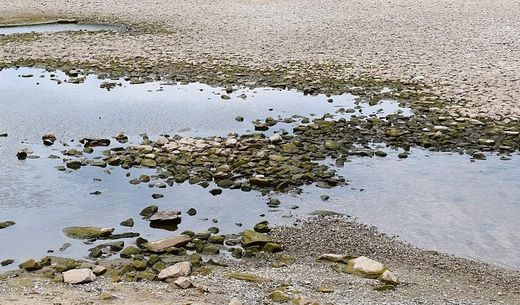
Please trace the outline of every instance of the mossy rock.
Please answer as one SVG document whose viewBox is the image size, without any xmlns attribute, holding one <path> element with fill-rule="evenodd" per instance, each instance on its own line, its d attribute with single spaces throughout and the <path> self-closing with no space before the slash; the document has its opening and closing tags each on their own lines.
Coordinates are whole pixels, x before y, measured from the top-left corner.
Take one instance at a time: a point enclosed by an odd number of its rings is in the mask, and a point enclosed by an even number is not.
<svg viewBox="0 0 520 305">
<path fill-rule="evenodd" d="M 81 227 L 68 227 L 63 229 L 64 234 L 69 238 L 78 239 L 94 239 L 111 235 L 115 228 L 107 227 Z"/>
<path fill-rule="evenodd" d="M 269 242 L 264 245 L 263 250 L 267 252 L 274 253 L 283 251 L 283 248 L 281 244 Z"/>
<path fill-rule="evenodd" d="M 225 239 L 225 237 L 221 235 L 213 235 L 208 238 L 208 240 L 209 242 L 215 244 L 223 244 Z"/>
<path fill-rule="evenodd" d="M 263 221 L 259 223 L 257 223 L 254 227 L 254 231 L 261 233 L 267 233 L 271 231 L 271 230 L 268 225 L 268 223 L 267 221 Z"/>
<path fill-rule="evenodd" d="M 142 217 L 148 218 L 150 217 L 158 211 L 158 206 L 154 205 L 149 205 L 151 206 L 148 206 L 141 211 L 139 215 L 144 216 Z"/>
<path fill-rule="evenodd" d="M 28 271 L 35 271 L 41 269 L 43 267 L 41 263 L 33 259 L 30 259 L 26 261 L 20 264 L 19 263 L 19 268 Z"/>
<path fill-rule="evenodd" d="M 282 291 L 277 290 L 272 292 L 268 295 L 268 297 L 272 302 L 277 303 L 285 303 L 291 300 L 291 297 L 290 297 L 282 292 Z"/>
<path fill-rule="evenodd" d="M 234 273 L 229 273 L 226 275 L 230 278 L 238 280 L 256 283 L 262 283 L 266 281 L 267 280 L 263 278 L 258 276 L 246 273 L 236 272 L 232 272 Z"/>
<path fill-rule="evenodd" d="M 13 221 L 3 221 L 1 222 L 0 223 L 0 229 L 4 229 L 14 225 L 17 224 Z"/>
<path fill-rule="evenodd" d="M 250 230 L 247 230 L 242 233 L 241 242 L 243 245 L 247 247 L 257 245 L 264 245 L 268 243 L 273 241 L 267 236 L 261 233 Z"/>
<path fill-rule="evenodd" d="M 123 258 L 131 258 L 131 257 L 140 253 L 140 249 L 134 246 L 131 246 L 127 247 L 120 252 L 120 256 Z"/>
</svg>

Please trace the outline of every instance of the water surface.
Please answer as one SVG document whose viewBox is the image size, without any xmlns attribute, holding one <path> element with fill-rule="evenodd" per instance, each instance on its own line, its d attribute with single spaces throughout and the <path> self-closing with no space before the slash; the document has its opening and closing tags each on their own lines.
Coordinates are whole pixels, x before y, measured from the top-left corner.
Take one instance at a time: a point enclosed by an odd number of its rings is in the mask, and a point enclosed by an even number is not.
<svg viewBox="0 0 520 305">
<path fill-rule="evenodd" d="M 147 222 L 138 217 L 139 210 L 150 204 L 157 204 L 161 210 L 176 209 L 184 212 L 193 206 L 198 212 L 196 216 L 183 216 L 179 231 L 187 229 L 202 231 L 217 225 L 223 233 L 236 233 L 262 220 L 268 220 L 274 224 L 292 224 L 317 209 L 333 210 L 356 217 L 363 223 L 376 226 L 383 232 L 394 234 L 416 245 L 520 269 L 520 234 L 517 229 L 520 217 L 520 162 L 518 156 L 506 162 L 491 154 L 486 161 L 471 162 L 468 156 L 429 152 L 415 149 L 407 160 L 397 159 L 398 151 L 389 150 L 388 158 L 351 158 L 339 172 L 352 182 L 347 186 L 328 190 L 307 186 L 301 195 L 278 195 L 283 204 L 275 210 L 266 207 L 267 198 L 255 192 L 244 193 L 238 190 L 225 190 L 221 196 L 213 196 L 200 186 L 184 184 L 162 189 L 131 185 L 127 181 L 142 173 L 153 174 L 155 170 L 134 168 L 126 178 L 127 171 L 119 168 L 102 169 L 91 167 L 65 173 L 54 169 L 61 161 L 46 158 L 51 154 L 61 155 L 60 150 L 77 147 L 77 139 L 90 136 L 111 137 L 123 131 L 136 143 L 139 134 L 148 133 L 152 138 L 162 133 L 196 136 L 225 135 L 231 132 L 247 132 L 253 129 L 252 121 L 258 118 L 299 115 L 311 117 L 334 112 L 340 108 L 360 108 L 355 114 L 373 114 L 381 116 L 399 111 L 410 116 L 410 109 L 400 107 L 396 102 L 388 101 L 372 106 L 359 102 L 351 95 L 332 96 L 332 104 L 325 95 L 305 96 L 300 92 L 266 88 L 250 89 L 237 87 L 228 100 L 221 99 L 226 90 L 196 83 L 186 85 L 153 83 L 131 85 L 121 80 L 110 92 L 99 87 L 105 81 L 89 75 L 83 84 L 71 84 L 64 73 L 23 68 L 0 71 L 0 133 L 9 133 L 8 137 L 0 139 L 0 220 L 15 220 L 17 225 L 0 231 L 0 244 L 4 245 L 0 251 L 0 259 L 15 258 L 18 263 L 25 259 L 43 257 L 50 248 L 60 255 L 84 257 L 91 246 L 69 239 L 61 233 L 63 227 L 76 225 L 114 226 L 117 233 L 134 231 L 149 239 L 171 236 L 172 232 L 149 228 Z M 41 146 L 41 135 L 53 131 L 67 146 L 57 143 L 51 147 Z M 29 146 L 41 159 L 18 161 L 15 156 L 17 150 Z M 130 216 L 136 220 L 136 226 L 130 229 L 117 225 Z M 290 129 L 292 124 L 276 124 L 268 133 L 284 128 Z M 73 246 L 61 254 L 57 249 L 66 241 Z M 163 193 L 165 198 L 152 200 L 152 193 Z M 321 194 L 331 195 L 326 203 L 320 199 Z M 236 122 L 236 116 L 244 116 L 244 122 Z M 344 113 L 339 115 L 348 118 L 353 114 Z M 99 190 L 101 195 L 90 195 Z"/>
<path fill-rule="evenodd" d="M 124 30 L 124 27 L 119 25 L 103 24 L 74 23 L 55 23 L 53 24 L 48 24 L 26 25 L 7 27 L 0 27 L 0 35 L 8 35 L 28 33 L 48 33 L 52 32 L 75 31 L 119 31 Z"/>
</svg>

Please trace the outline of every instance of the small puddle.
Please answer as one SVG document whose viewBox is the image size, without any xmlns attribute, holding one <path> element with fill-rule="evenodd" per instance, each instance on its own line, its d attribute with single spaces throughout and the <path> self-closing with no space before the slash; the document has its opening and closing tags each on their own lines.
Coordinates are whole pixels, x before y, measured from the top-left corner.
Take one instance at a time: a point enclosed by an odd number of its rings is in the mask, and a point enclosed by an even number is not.
<svg viewBox="0 0 520 305">
<path fill-rule="evenodd" d="M 244 133 L 254 130 L 252 121 L 268 117 L 293 118 L 298 124 L 303 117 L 320 117 L 327 113 L 346 119 L 360 115 L 384 116 L 397 113 L 407 116 L 412 115 L 411 110 L 389 99 L 371 106 L 348 94 L 336 96 L 308 95 L 295 91 L 266 88 L 234 88 L 233 92 L 199 83 L 166 85 L 159 83 L 131 84 L 122 80 L 101 80 L 93 75 L 82 78 L 81 84 L 73 84 L 79 76 L 68 77 L 64 72 L 46 72 L 38 69 L 20 68 L 0 71 L 0 133 L 9 133 L 0 140 L 0 221 L 13 220 L 16 225 L 0 231 L 0 244 L 9 246 L 1 248 L 0 259 L 15 258 L 19 264 L 23 259 L 44 257 L 49 249 L 62 256 L 86 257 L 91 246 L 62 235 L 63 227 L 80 225 L 113 226 L 117 233 L 139 232 L 146 240 L 171 236 L 169 231 L 150 228 L 149 223 L 139 217 L 139 213 L 146 205 L 155 204 L 162 210 L 181 210 L 183 216 L 177 232 L 187 230 L 204 231 L 213 226 L 219 227 L 222 233 L 236 233 L 266 219 L 273 224 L 294 224 L 315 210 L 332 210 L 359 218 L 364 223 L 374 225 L 387 233 L 400 235 L 403 239 L 425 248 L 439 250 L 516 268 L 520 267 L 520 235 L 517 230 L 520 213 L 519 197 L 520 157 L 505 162 L 490 154 L 486 161 L 470 162 L 469 157 L 414 149 L 407 160 L 397 158 L 399 152 L 382 146 L 378 148 L 389 153 L 386 158 L 350 157 L 343 168 L 334 168 L 350 181 L 349 185 L 326 190 L 311 186 L 304 187 L 301 194 L 281 194 L 276 196 L 282 203 L 278 208 L 267 207 L 268 198 L 258 193 L 227 189 L 219 196 L 212 196 L 208 191 L 216 185 L 205 188 L 185 183 L 164 188 L 150 187 L 146 183 L 132 186 L 128 181 L 142 174 L 155 175 L 154 169 L 135 168 L 128 170 L 116 167 L 104 169 L 88 166 L 78 171 L 60 172 L 55 167 L 63 161 L 46 158 L 52 154 L 61 156 L 62 150 L 80 147 L 76 140 L 90 136 L 111 138 L 121 131 L 130 136 L 129 146 L 141 143 L 140 134 L 147 133 L 152 139 L 163 133 L 187 136 L 225 136 L 231 132 Z M 16 150 L 29 146 L 41 158 L 22 161 L 16 159 Z M 47 148 L 41 144 L 41 135 L 53 131 L 62 142 Z M 277 123 L 266 134 L 286 129 L 290 131 L 295 123 Z M 134 217 L 135 225 L 132 229 L 119 226 L 120 221 Z M 197 215 L 189 216 L 185 212 L 192 207 L 197 210 Z M 63 253 L 58 250 L 65 243 L 72 243 Z M 152 200 L 153 193 L 163 194 L 164 198 Z M 329 195 L 327 202 L 320 199 L 320 195 Z M 128 245 L 134 239 L 125 239 Z"/>
<path fill-rule="evenodd" d="M 50 24 L 24 25 L 16 26 L 0 27 L 0 35 L 8 35 L 30 33 L 49 33 L 53 32 L 76 31 L 122 31 L 126 28 L 120 25 L 104 24 L 73 23 L 54 23 Z"/>
</svg>

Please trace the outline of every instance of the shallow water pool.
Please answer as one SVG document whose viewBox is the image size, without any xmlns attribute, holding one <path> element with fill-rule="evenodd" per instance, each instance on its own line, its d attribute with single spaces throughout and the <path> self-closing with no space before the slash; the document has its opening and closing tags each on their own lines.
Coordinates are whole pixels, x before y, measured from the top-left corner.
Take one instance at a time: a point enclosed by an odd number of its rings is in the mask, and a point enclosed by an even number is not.
<svg viewBox="0 0 520 305">
<path fill-rule="evenodd" d="M 237 88 L 224 100 L 225 89 L 196 83 L 186 85 L 153 83 L 132 85 L 120 79 L 110 92 L 99 87 L 104 82 L 91 75 L 81 84 L 68 83 L 65 73 L 23 68 L 0 71 L 0 134 L 7 132 L 8 136 L 0 139 L 0 220 L 14 220 L 16 225 L 0 231 L 0 244 L 9 246 L 0 249 L 0 259 L 15 258 L 18 264 L 25 259 L 45 256 L 50 249 L 55 254 L 74 257 L 85 257 L 90 246 L 63 236 L 62 229 L 67 226 L 80 225 L 113 226 L 117 233 L 133 231 L 148 239 L 170 236 L 172 232 L 150 228 L 138 215 L 145 206 L 156 203 L 161 210 L 176 209 L 185 212 L 190 208 L 197 208 L 197 216 L 188 216 L 184 214 L 178 232 L 186 230 L 202 231 L 217 225 L 223 233 L 237 233 L 263 220 L 276 224 L 292 224 L 320 209 L 332 210 L 356 217 L 363 223 L 377 226 L 381 231 L 399 235 L 404 240 L 428 249 L 434 249 L 520 269 L 520 234 L 517 229 L 520 217 L 520 162 L 517 155 L 507 162 L 490 155 L 486 161 L 471 162 L 468 156 L 434 153 L 415 148 L 408 159 L 400 160 L 396 151 L 383 148 L 390 153 L 387 158 L 367 158 L 353 157 L 338 171 L 350 181 L 349 185 L 328 190 L 307 186 L 300 195 L 286 194 L 277 196 L 283 203 L 278 209 L 271 209 L 266 205 L 267 199 L 258 193 L 226 189 L 220 196 L 213 196 L 205 189 L 197 185 L 182 184 L 162 189 L 131 185 L 127 181 L 143 173 L 154 174 L 155 170 L 110 168 L 108 172 L 101 168 L 87 167 L 79 171 L 61 172 L 54 168 L 62 162 L 46 158 L 51 154 L 60 155 L 61 150 L 75 148 L 79 139 L 90 136 L 109 138 L 123 131 L 137 144 L 139 134 L 146 133 L 152 137 L 165 133 L 192 136 L 226 135 L 231 132 L 245 133 L 255 128 L 251 121 L 268 117 L 315 116 L 336 112 L 340 108 L 355 109 L 355 114 L 384 116 L 398 111 L 410 116 L 411 110 L 393 101 L 387 101 L 371 106 L 348 94 L 329 97 L 323 95 L 305 96 L 300 92 L 268 88 L 249 89 Z M 41 144 L 41 136 L 53 131 L 62 143 L 47 148 Z M 16 160 L 16 150 L 30 147 L 40 159 Z M 131 229 L 119 226 L 119 222 L 130 217 L 136 219 L 136 226 Z M 292 124 L 276 124 L 268 133 L 284 128 L 289 130 Z M 73 245 L 62 253 L 58 250 L 66 241 Z M 165 194 L 164 198 L 153 200 L 152 193 Z M 331 196 L 328 201 L 320 200 L 322 193 Z M 353 113 L 335 114 L 349 119 Z M 243 116 L 244 122 L 235 121 L 236 116 Z M 99 195 L 90 194 L 99 190 Z"/>
</svg>

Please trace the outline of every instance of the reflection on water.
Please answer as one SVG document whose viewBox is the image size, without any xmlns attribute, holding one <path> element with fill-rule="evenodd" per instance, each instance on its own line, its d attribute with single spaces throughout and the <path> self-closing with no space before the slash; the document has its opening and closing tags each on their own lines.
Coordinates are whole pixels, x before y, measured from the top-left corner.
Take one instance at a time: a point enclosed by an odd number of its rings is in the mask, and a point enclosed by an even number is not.
<svg viewBox="0 0 520 305">
<path fill-rule="evenodd" d="M 96 24 L 74 23 L 58 23 L 54 24 L 46 24 L 32 25 L 22 26 L 4 27 L 0 27 L 0 35 L 7 35 L 29 33 L 47 33 L 51 32 L 74 31 L 120 31 L 125 30 L 123 26 L 107 24 Z"/>
<path fill-rule="evenodd" d="M 171 232 L 150 228 L 148 223 L 137 215 L 148 204 L 157 204 L 161 210 L 179 210 L 183 212 L 179 230 L 202 231 L 217 225 L 223 233 L 237 232 L 265 219 L 277 224 L 290 224 L 314 210 L 323 209 L 333 210 L 357 217 L 364 223 L 375 225 L 385 232 L 399 235 L 404 239 L 420 246 L 519 268 L 520 235 L 517 230 L 520 217 L 519 158 L 503 161 L 491 156 L 485 161 L 471 163 L 467 156 L 452 155 L 414 150 L 407 160 L 398 160 L 396 151 L 389 151 L 388 158 L 352 158 L 339 173 L 352 181 L 345 187 L 328 190 L 306 187 L 301 195 L 278 195 L 283 204 L 275 211 L 266 205 L 267 199 L 257 193 L 226 189 L 220 196 L 214 196 L 198 185 L 181 184 L 163 189 L 151 188 L 146 184 L 132 185 L 127 182 L 143 173 L 154 174 L 154 170 L 110 168 L 87 167 L 68 173 L 55 170 L 61 161 L 46 158 L 51 154 L 61 155 L 60 150 L 77 147 L 75 140 L 88 136 L 111 137 L 124 130 L 135 142 L 138 134 L 147 133 L 152 136 L 163 133 L 191 136 L 225 135 L 231 132 L 246 132 L 253 129 L 252 120 L 269 116 L 286 118 L 296 114 L 307 116 L 335 113 L 339 108 L 352 109 L 360 106 L 364 115 L 372 113 L 382 116 L 401 110 L 408 116 L 411 111 L 390 100 L 372 107 L 355 101 L 352 95 L 333 96 L 331 104 L 325 95 L 305 96 L 300 92 L 271 89 L 239 89 L 230 94 L 231 100 L 221 99 L 224 89 L 201 84 L 177 85 L 162 85 L 158 83 L 130 85 L 123 81 L 110 92 L 99 87 L 102 82 L 91 75 L 80 85 L 52 80 L 50 74 L 34 69 L 0 70 L 0 133 L 9 133 L 8 138 L 0 138 L 0 220 L 14 220 L 17 225 L 0 231 L 0 244 L 10 246 L 0 249 L 0 259 L 14 258 L 20 261 L 27 258 L 44 256 L 49 248 L 67 256 L 84 257 L 91 246 L 65 237 L 61 232 L 63 227 L 77 225 L 114 226 L 117 233 L 134 231 L 149 239 L 170 236 Z M 69 146 L 65 147 L 58 143 L 51 147 L 41 145 L 41 135 L 52 131 Z M 41 159 L 18 161 L 15 156 L 16 150 L 30 146 Z M 134 228 L 120 227 L 119 222 L 131 217 L 137 222 Z M 290 129 L 291 124 L 277 124 L 268 132 L 282 128 Z M 57 250 L 66 241 L 73 246 L 61 253 Z M 198 209 L 196 216 L 188 216 L 185 212 L 190 208 Z M 163 193 L 165 197 L 154 201 L 152 193 Z M 325 202 L 320 199 L 321 194 L 330 194 L 330 200 Z M 63 73 L 54 73 L 58 80 L 68 79 Z M 348 118 L 352 113 L 343 112 L 337 116 Z M 244 122 L 236 122 L 236 116 L 244 116 Z M 99 195 L 89 194 L 99 190 Z"/>
</svg>

